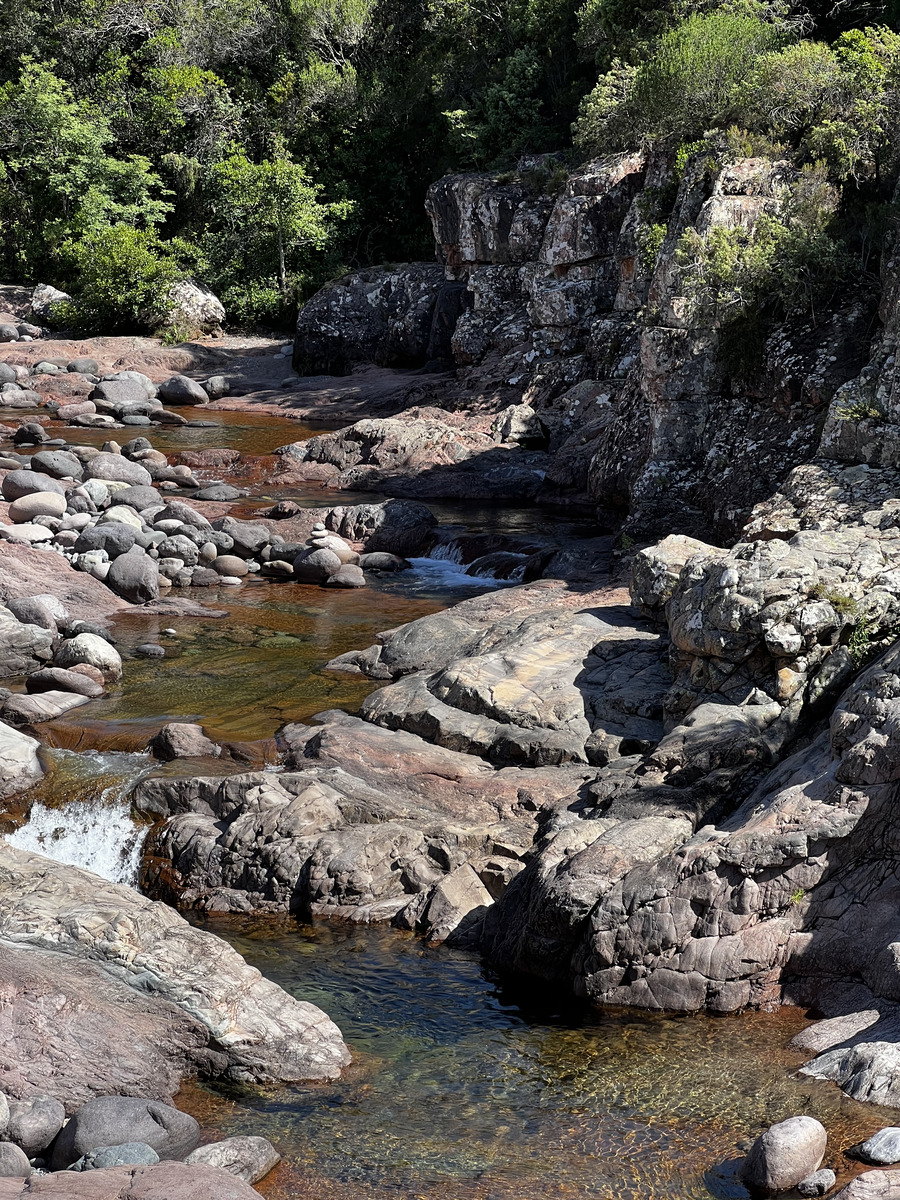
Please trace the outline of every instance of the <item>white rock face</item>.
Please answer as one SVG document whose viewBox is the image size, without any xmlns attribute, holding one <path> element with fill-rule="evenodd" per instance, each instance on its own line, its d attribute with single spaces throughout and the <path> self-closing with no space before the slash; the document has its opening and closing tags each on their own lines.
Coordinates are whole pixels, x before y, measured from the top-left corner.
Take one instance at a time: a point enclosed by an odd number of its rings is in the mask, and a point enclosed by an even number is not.
<svg viewBox="0 0 900 1200">
<path fill-rule="evenodd" d="M 183 280 L 173 286 L 169 294 L 169 307 L 165 319 L 168 324 L 188 327 L 192 332 L 211 333 L 220 329 L 225 320 L 225 310 L 220 300 L 210 290 L 190 280 Z"/>
<path fill-rule="evenodd" d="M 38 756 L 39 742 L 4 723 L 0 723 L 0 800 L 24 791 L 42 777 L 43 769 Z"/>
<path fill-rule="evenodd" d="M 50 321 L 52 306 L 58 303 L 72 301 L 72 296 L 50 285 L 40 284 L 35 287 L 31 300 L 31 312 L 36 319 L 43 322 Z"/>
</svg>

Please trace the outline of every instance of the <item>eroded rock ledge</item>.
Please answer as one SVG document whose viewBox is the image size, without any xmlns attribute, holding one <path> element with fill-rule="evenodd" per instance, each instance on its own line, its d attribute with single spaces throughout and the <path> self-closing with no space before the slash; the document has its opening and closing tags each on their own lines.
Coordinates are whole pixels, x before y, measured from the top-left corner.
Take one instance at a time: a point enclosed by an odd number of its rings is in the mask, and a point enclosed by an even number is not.
<svg viewBox="0 0 900 1200">
<path fill-rule="evenodd" d="M 70 1109 L 94 1094 L 135 1093 L 169 1100 L 185 1075 L 218 1076 L 246 1082 L 272 1082 L 335 1077 L 350 1058 L 337 1027 L 314 1005 L 296 1000 L 262 976 L 219 938 L 193 927 L 169 907 L 87 872 L 12 848 L 0 841 L 0 1026 L 3 1030 L 0 1089 L 20 1099 L 41 1091 L 58 1096 Z"/>
</svg>

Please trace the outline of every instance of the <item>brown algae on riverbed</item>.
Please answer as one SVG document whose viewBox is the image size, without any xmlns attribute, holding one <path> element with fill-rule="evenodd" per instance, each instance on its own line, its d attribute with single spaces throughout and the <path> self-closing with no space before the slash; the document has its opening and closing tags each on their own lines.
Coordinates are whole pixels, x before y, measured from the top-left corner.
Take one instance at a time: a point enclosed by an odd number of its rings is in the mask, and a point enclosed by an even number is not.
<svg viewBox="0 0 900 1200">
<path fill-rule="evenodd" d="M 839 1152 L 893 1120 L 892 1112 L 853 1102 L 833 1086 L 797 1074 L 804 1056 L 787 1048 L 792 1036 L 809 1023 L 799 1009 L 725 1017 L 672 1017 L 643 1012 L 594 1012 L 560 998 L 548 1002 L 535 982 L 507 989 L 485 978 L 476 959 L 385 928 L 323 922 L 301 927 L 289 918 L 219 917 L 203 922 L 285 989 L 326 1009 L 341 1026 L 355 1059 L 338 1082 L 266 1091 L 188 1086 L 178 1100 L 219 1137 L 245 1133 L 269 1137 L 285 1157 L 280 1169 L 257 1187 L 271 1200 L 529 1200 L 543 1194 L 611 1200 L 694 1200 L 747 1196 L 733 1172 L 748 1138 L 776 1120 L 802 1112 L 818 1117 L 829 1131 L 828 1162 L 843 1180 L 860 1169 Z"/>
</svg>

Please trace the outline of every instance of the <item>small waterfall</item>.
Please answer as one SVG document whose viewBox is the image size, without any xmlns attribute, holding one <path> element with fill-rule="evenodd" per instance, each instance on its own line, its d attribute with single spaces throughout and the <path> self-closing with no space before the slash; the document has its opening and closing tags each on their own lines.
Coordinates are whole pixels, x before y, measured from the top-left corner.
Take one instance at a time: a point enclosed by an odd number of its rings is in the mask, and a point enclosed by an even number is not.
<svg viewBox="0 0 900 1200">
<path fill-rule="evenodd" d="M 461 545 L 454 539 L 438 543 L 433 546 L 430 552 L 429 558 L 434 560 L 443 561 L 458 564 L 462 564 L 463 560 L 463 553 Z"/>
<path fill-rule="evenodd" d="M 85 868 L 112 882 L 137 887 L 142 849 L 147 830 L 133 822 L 129 797 L 135 783 L 152 765 L 144 755 L 56 750 L 47 753 L 52 765 L 48 777 L 33 791 L 34 799 L 27 822 L 7 837 L 8 843 L 17 848 L 36 853 L 65 864 Z"/>
</svg>

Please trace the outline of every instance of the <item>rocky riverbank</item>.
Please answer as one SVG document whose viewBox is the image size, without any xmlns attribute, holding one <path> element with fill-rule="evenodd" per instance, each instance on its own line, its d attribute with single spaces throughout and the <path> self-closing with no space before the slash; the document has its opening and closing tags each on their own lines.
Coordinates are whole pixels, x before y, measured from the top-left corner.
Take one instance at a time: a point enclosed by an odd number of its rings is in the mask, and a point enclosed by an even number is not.
<svg viewBox="0 0 900 1200">
<path fill-rule="evenodd" d="M 483 175 L 436 183 L 428 199 L 442 262 L 353 275 L 322 291 L 300 314 L 293 365 L 327 379 L 289 377 L 283 352 L 226 374 L 222 349 L 86 346 L 15 342 L 0 401 L 22 415 L 6 428 L 0 520 L 0 670 L 26 687 L 2 698 L 0 741 L 6 799 L 24 791 L 43 770 L 31 730 L 99 697 L 123 669 L 105 620 L 125 610 L 214 617 L 199 588 L 240 588 L 250 578 L 353 589 L 444 543 L 424 499 L 532 500 L 598 510 L 596 537 L 564 547 L 536 539 L 470 545 L 472 556 L 514 584 L 396 628 L 328 663 L 329 671 L 380 682 L 353 715 L 333 708 L 278 730 L 279 769 L 225 774 L 215 768 L 226 756 L 195 722 L 168 722 L 150 748 L 180 771 L 145 776 L 131 795 L 135 811 L 150 824 L 142 886 L 154 900 L 8 848 L 0 850 L 0 934 L 12 979 L 28 969 L 35 987 L 12 1004 L 26 1030 L 54 981 L 85 1000 L 84 1020 L 129 1033 L 128 1079 L 90 1077 L 77 1026 L 58 1030 L 71 1072 L 53 1093 L 49 1064 L 23 1076 L 24 1050 L 9 1054 L 7 1091 L 19 1103 L 49 1093 L 68 1110 L 98 1094 L 166 1101 L 184 1074 L 262 1081 L 331 1077 L 348 1059 L 338 1031 L 319 1010 L 292 1000 L 175 914 L 178 906 L 208 914 L 269 912 L 383 923 L 480 954 L 501 976 L 538 978 L 599 1005 L 720 1014 L 799 1003 L 824 1019 L 801 1039 L 808 1076 L 833 1081 L 853 1097 L 900 1108 L 900 1002 L 894 885 L 900 547 L 895 446 L 899 256 L 888 263 L 878 322 L 856 294 L 814 325 L 773 330 L 753 387 L 730 374 L 718 330 L 691 301 L 671 240 L 688 226 L 734 228 L 779 208 L 786 186 L 777 165 L 761 158 L 683 171 L 664 243 L 652 264 L 640 252 L 645 195 L 673 178 L 667 160 L 633 155 L 585 166 L 553 198 Z M 179 462 L 154 447 L 155 430 L 200 427 L 225 405 L 308 415 L 314 393 L 333 417 L 342 395 L 358 420 L 246 462 L 219 448 Z M 380 492 L 392 499 L 319 507 L 277 492 L 308 488 Z M 848 1185 L 847 1198 L 897 1193 L 896 1173 L 875 1172 Z M 619 519 L 617 561 L 631 590 L 610 586 L 604 531 Z M 82 445 L 70 429 L 115 431 L 117 441 Z M 825 1150 L 816 1149 L 789 1187 L 816 1176 Z M 138 651 L 165 659 L 165 646 L 151 641 Z M 275 492 L 263 510 L 246 492 Z M 421 358 L 422 374 L 396 369 Z"/>
</svg>

